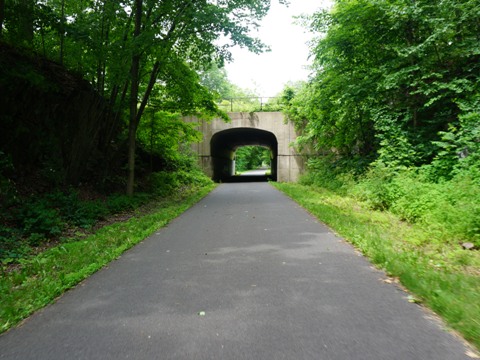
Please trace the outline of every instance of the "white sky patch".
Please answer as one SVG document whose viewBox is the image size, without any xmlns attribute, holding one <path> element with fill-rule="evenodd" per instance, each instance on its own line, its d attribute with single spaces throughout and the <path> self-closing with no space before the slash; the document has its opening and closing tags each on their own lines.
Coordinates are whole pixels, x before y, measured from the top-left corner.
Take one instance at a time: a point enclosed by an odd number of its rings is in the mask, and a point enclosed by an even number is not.
<svg viewBox="0 0 480 360">
<path fill-rule="evenodd" d="M 288 7 L 278 4 L 277 0 L 272 0 L 272 5 L 268 15 L 264 19 L 258 32 L 251 35 L 258 37 L 271 48 L 271 52 L 264 53 L 259 55 L 253 54 L 247 50 L 236 47 L 231 50 L 235 61 L 225 65 L 230 81 L 242 88 L 254 90 L 259 96 L 272 97 L 280 93 L 289 81 L 308 80 L 309 71 L 306 67 L 311 63 L 308 58 L 309 52 L 307 42 L 312 39 L 312 35 L 299 25 L 294 24 L 294 17 L 303 14 L 311 14 L 322 8 L 329 8 L 332 4 L 331 0 L 291 0 Z"/>
</svg>

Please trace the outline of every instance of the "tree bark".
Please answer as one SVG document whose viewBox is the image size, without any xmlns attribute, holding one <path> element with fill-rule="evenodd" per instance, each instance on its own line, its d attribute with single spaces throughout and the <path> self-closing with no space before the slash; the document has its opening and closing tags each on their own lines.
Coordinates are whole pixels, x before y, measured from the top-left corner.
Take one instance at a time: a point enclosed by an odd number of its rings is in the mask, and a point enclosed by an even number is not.
<svg viewBox="0 0 480 360">
<path fill-rule="evenodd" d="M 0 38 L 2 37 L 3 21 L 4 23 L 5 15 L 5 0 L 0 0 Z"/>
<path fill-rule="evenodd" d="M 129 128 L 128 143 L 128 173 L 127 188 L 127 192 L 126 190 L 128 196 L 132 196 L 134 192 L 135 170 L 135 158 L 136 136 L 136 124 L 130 120 Z"/>
<path fill-rule="evenodd" d="M 63 64 L 64 56 L 64 52 L 65 32 L 65 0 L 62 0 L 61 7 L 61 17 L 60 22 L 61 20 L 60 27 L 60 45 L 59 60 L 60 64 Z"/>
<path fill-rule="evenodd" d="M 14 4 L 13 10 L 15 14 L 16 18 L 16 22 L 13 29 L 9 29 L 9 31 L 12 30 L 14 41 L 21 45 L 32 47 L 34 34 L 33 24 L 34 22 L 34 1 L 30 0 L 20 0 Z"/>
<path fill-rule="evenodd" d="M 136 132 L 138 125 L 139 119 L 137 115 L 138 99 L 140 75 L 140 55 L 138 49 L 134 49 L 134 54 L 132 57 L 131 73 L 130 102 L 129 126 L 128 145 L 128 175 L 126 192 L 128 196 L 132 196 L 134 191 L 135 171 L 135 162 Z M 142 12 L 143 0 L 135 0 L 135 16 L 134 39 L 140 35 L 141 31 Z"/>
</svg>

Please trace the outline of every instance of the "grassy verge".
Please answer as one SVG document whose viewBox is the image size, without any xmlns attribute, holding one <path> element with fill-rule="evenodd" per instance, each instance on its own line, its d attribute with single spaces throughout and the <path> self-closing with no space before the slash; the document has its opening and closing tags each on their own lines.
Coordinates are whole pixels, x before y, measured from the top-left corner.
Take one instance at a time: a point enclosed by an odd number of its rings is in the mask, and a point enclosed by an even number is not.
<svg viewBox="0 0 480 360">
<path fill-rule="evenodd" d="M 141 241 L 158 229 L 162 227 L 197 202 L 211 190 L 214 185 L 209 185 L 183 196 L 160 201 L 150 204 L 146 214 L 138 214 L 126 221 L 107 226 L 99 230 L 95 234 L 82 239 L 72 239 L 48 250 L 30 259 L 22 260 L 19 268 L 14 271 L 6 272 L 2 268 L 2 276 L 0 280 L 0 333 L 5 331 L 37 310 L 50 303 L 61 294 L 121 255 L 125 251 Z"/>
<path fill-rule="evenodd" d="M 480 255 L 478 251 L 463 250 L 458 244 L 447 244 L 428 240 L 431 235 L 427 229 L 406 224 L 391 214 L 383 212 L 371 210 L 350 198 L 337 195 L 327 190 L 295 184 L 277 183 L 273 184 L 292 198 L 364 253 L 372 262 L 400 281 L 414 296 L 415 301 L 423 303 L 442 317 L 450 327 L 462 334 L 470 342 L 480 349 Z"/>
</svg>

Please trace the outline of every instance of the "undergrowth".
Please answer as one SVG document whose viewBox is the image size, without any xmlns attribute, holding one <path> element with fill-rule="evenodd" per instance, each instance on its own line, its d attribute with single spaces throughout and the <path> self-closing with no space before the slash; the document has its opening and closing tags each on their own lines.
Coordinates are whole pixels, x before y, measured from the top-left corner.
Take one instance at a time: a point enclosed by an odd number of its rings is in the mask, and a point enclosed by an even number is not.
<svg viewBox="0 0 480 360">
<path fill-rule="evenodd" d="M 10 190 L 9 201 L 4 201 L 0 206 L 0 265 L 14 264 L 36 252 L 38 248 L 42 248 L 52 242 L 62 242 L 69 238 L 72 233 L 83 233 L 91 231 L 97 224 L 113 215 L 132 211 L 149 202 L 153 199 L 167 197 L 192 186 L 206 186 L 212 181 L 197 169 L 193 168 L 187 171 L 179 170 L 172 172 L 165 171 L 152 173 L 149 178 L 143 192 L 138 192 L 133 196 L 116 193 L 107 196 L 99 194 L 91 194 L 86 198 L 78 189 L 69 188 L 48 193 L 13 197 L 14 192 Z M 5 189 L 7 184 L 0 188 Z"/>
<path fill-rule="evenodd" d="M 449 179 L 434 176 L 429 166 L 417 168 L 394 168 L 385 166 L 382 162 L 375 162 L 365 171 L 357 173 L 353 167 L 326 160 L 317 159 L 309 161 L 310 172 L 300 180 L 302 184 L 329 190 L 337 194 L 349 196 L 361 202 L 370 209 L 388 211 L 396 215 L 402 220 L 422 227 L 429 235 L 429 242 L 459 244 L 470 242 L 480 250 L 480 174 L 477 168 L 464 169 L 456 173 Z"/>
<path fill-rule="evenodd" d="M 475 203 L 478 193 L 469 178 L 463 178 L 449 184 L 431 184 L 417 187 L 412 177 L 389 179 L 387 183 L 376 176 L 359 183 L 348 177 L 348 181 L 338 181 L 337 186 L 329 190 L 311 181 L 313 176 L 302 179 L 310 184 L 276 184 L 279 188 L 361 250 L 371 261 L 401 282 L 418 299 L 444 318 L 448 325 L 459 332 L 475 346 L 480 347 L 480 257 L 479 251 L 464 250 L 459 241 L 472 240 L 478 245 L 478 233 L 473 225 L 472 217 L 479 208 Z M 456 209 L 460 204 L 465 209 Z M 432 197 L 435 193 L 439 198 Z"/>
<path fill-rule="evenodd" d="M 0 281 L 0 332 L 5 331 L 38 309 L 53 301 L 57 297 L 122 254 L 126 250 L 143 240 L 157 229 L 164 226 L 172 219 L 180 214 L 207 194 L 214 185 L 210 180 L 206 181 L 204 176 L 199 184 L 182 182 L 182 187 L 175 187 L 175 191 L 170 191 L 168 197 L 157 197 L 155 201 L 146 202 L 144 206 L 137 209 L 129 220 L 115 223 L 104 227 L 89 235 L 82 234 L 64 240 L 58 244 L 34 256 L 25 257 L 18 259 L 18 265 L 13 268 L 2 265 L 2 275 Z M 122 197 L 116 197 L 110 200 L 118 209 L 130 206 L 131 202 L 126 200 Z"/>
</svg>

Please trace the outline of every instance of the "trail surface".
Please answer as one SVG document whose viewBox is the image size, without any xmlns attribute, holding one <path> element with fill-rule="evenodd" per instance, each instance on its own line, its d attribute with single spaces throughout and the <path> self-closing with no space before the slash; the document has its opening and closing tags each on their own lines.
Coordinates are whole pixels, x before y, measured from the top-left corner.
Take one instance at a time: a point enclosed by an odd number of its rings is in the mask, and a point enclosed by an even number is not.
<svg viewBox="0 0 480 360">
<path fill-rule="evenodd" d="M 77 287 L 60 298 L 57 302 L 34 315 L 22 325 L 0 337 L 0 359 L 224 359 L 282 359 L 349 360 L 422 359 L 443 360 L 468 359 L 463 344 L 448 332 L 420 306 L 407 302 L 407 294 L 393 284 L 386 283 L 384 274 L 375 269 L 349 246 L 292 201 L 266 183 L 244 183 L 240 184 L 222 184 L 208 196 L 181 216 Z"/>
</svg>

